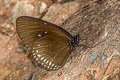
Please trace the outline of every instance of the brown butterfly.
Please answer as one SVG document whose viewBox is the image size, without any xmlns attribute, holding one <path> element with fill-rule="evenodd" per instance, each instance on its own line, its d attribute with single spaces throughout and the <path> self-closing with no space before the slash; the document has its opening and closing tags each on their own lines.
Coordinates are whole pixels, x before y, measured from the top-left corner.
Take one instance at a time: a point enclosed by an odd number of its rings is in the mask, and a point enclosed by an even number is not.
<svg viewBox="0 0 120 80">
<path fill-rule="evenodd" d="M 46 70 L 57 70 L 63 67 L 72 51 L 78 46 L 80 38 L 78 33 L 76 36 L 72 36 L 72 35 L 62 28 L 58 26 L 43 20 L 36 18 L 25 16 L 20 16 L 22 17 L 18 17 L 16 21 L 16 29 L 20 39 L 22 40 L 25 45 L 25 46 L 28 50 L 31 56 L 33 61 L 38 64 L 42 65 Z"/>
</svg>

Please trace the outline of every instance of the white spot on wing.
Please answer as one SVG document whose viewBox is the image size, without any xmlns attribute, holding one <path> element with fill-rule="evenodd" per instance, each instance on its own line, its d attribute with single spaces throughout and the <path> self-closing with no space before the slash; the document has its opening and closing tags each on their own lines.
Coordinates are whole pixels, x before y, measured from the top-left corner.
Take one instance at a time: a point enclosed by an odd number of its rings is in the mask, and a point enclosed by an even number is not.
<svg viewBox="0 0 120 80">
<path fill-rule="evenodd" d="M 41 55 L 40 54 L 37 55 L 40 59 Z"/>
<path fill-rule="evenodd" d="M 29 50 L 30 50 L 29 46 L 28 49 Z"/>
<path fill-rule="evenodd" d="M 49 64 L 49 66 L 53 63 L 50 61 Z"/>
<path fill-rule="evenodd" d="M 36 58 L 36 61 L 38 61 L 38 58 Z"/>
<path fill-rule="evenodd" d="M 35 56 L 35 53 L 33 53 L 33 56 Z"/>
<path fill-rule="evenodd" d="M 46 64 L 48 64 L 49 61 L 47 60 Z"/>
<path fill-rule="evenodd" d="M 57 67 L 57 65 L 54 66 Z"/>
<path fill-rule="evenodd" d="M 59 67 L 55 68 L 58 69 L 59 69 Z"/>
<path fill-rule="evenodd" d="M 45 58 L 43 57 L 40 59 L 43 60 Z"/>
<path fill-rule="evenodd" d="M 47 68 L 49 69 L 51 67 L 48 66 Z"/>
<path fill-rule="evenodd" d="M 52 69 L 55 70 L 56 70 L 56 68 Z"/>
<path fill-rule="evenodd" d="M 42 35 L 40 34 L 36 35 L 39 37 L 42 37 Z"/>
<path fill-rule="evenodd" d="M 41 64 L 44 65 L 44 63 Z"/>
<path fill-rule="evenodd" d="M 55 64 L 52 64 L 52 68 L 54 65 Z"/>
<path fill-rule="evenodd" d="M 44 65 L 45 68 L 47 65 Z"/>
<path fill-rule="evenodd" d="M 48 34 L 48 31 L 43 32 L 46 34 Z"/>
<path fill-rule="evenodd" d="M 33 46 L 33 51 L 35 49 Z"/>
<path fill-rule="evenodd" d="M 36 50 L 36 53 L 38 53 L 38 50 Z"/>
<path fill-rule="evenodd" d="M 44 24 L 48 24 L 46 23 L 44 22 Z"/>
<path fill-rule="evenodd" d="M 48 59 L 44 59 L 43 63 L 44 61 L 44 64 L 47 60 Z"/>
<path fill-rule="evenodd" d="M 32 56 L 35 58 L 36 58 L 36 56 Z"/>
</svg>

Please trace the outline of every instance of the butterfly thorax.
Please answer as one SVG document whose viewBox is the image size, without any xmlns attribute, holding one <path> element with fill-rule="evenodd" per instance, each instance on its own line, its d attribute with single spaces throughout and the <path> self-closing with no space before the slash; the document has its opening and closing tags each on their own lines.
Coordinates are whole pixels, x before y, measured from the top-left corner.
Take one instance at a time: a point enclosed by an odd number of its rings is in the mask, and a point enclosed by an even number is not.
<svg viewBox="0 0 120 80">
<path fill-rule="evenodd" d="M 78 45 L 79 44 L 80 36 L 78 33 L 77 35 L 72 37 L 72 38 L 69 42 L 69 46 L 73 49 L 71 50 L 75 50 L 75 49 Z"/>
</svg>

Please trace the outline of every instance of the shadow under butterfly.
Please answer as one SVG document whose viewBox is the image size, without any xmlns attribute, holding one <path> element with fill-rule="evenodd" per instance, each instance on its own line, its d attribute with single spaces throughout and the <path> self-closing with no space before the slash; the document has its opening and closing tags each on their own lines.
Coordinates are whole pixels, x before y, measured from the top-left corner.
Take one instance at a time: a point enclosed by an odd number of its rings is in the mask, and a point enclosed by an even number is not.
<svg viewBox="0 0 120 80">
<path fill-rule="evenodd" d="M 20 39 L 22 40 L 25 46 L 28 50 L 32 59 L 33 63 L 40 65 L 46 69 L 47 70 L 57 70 L 63 67 L 72 51 L 78 46 L 80 38 L 79 34 L 78 34 L 75 36 L 73 36 L 65 30 L 58 26 L 53 24 L 46 21 L 31 17 L 27 16 L 20 16 L 22 17 L 18 17 L 16 21 L 16 29 Z"/>
</svg>

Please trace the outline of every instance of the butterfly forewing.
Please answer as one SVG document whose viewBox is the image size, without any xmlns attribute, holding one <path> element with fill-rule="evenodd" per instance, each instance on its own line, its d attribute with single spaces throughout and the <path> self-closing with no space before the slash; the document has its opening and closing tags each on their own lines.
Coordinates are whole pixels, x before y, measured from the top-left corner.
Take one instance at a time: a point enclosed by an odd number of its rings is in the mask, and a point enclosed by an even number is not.
<svg viewBox="0 0 120 80">
<path fill-rule="evenodd" d="M 72 50 L 68 44 L 68 43 L 72 38 L 72 37 L 68 32 L 61 28 L 55 25 L 45 21 L 38 19 L 30 17 L 24 16 L 17 18 L 16 26 L 17 32 L 20 38 L 28 49 L 29 50 L 34 61 L 46 68 L 48 70 L 56 70 L 63 66 L 65 63 L 68 57 Z"/>
</svg>

